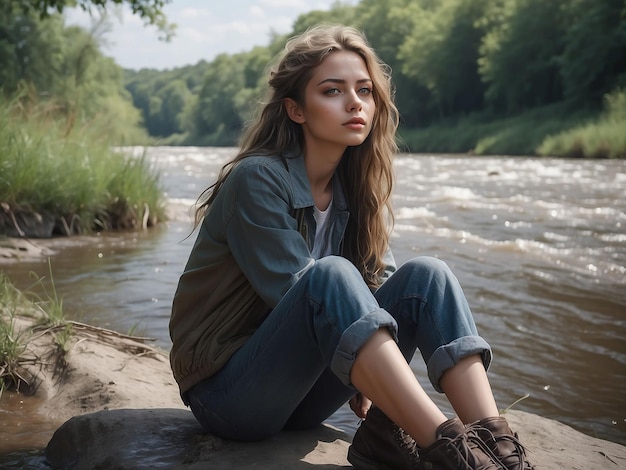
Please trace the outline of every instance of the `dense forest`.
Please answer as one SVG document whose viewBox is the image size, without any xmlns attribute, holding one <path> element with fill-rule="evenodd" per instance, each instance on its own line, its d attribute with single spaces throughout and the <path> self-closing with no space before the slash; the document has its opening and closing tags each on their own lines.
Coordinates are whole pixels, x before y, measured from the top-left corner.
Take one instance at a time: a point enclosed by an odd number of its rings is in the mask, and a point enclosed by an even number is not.
<svg viewBox="0 0 626 470">
<path fill-rule="evenodd" d="M 0 20 L 0 84 L 5 98 L 53 101 L 59 112 L 83 120 L 98 120 L 119 143 L 156 143 L 186 145 L 234 145 L 243 125 L 265 92 L 267 65 L 282 49 L 287 38 L 317 23 L 345 23 L 362 29 L 383 60 L 392 67 L 397 102 L 402 118 L 400 133 L 405 149 L 416 151 L 526 154 L 531 153 L 571 156 L 624 157 L 626 147 L 626 53 L 626 0 L 363 0 L 354 6 L 338 2 L 328 11 L 312 11 L 297 18 L 289 35 L 275 35 L 266 46 L 257 46 L 244 53 L 217 56 L 214 60 L 171 70 L 123 70 L 101 52 L 100 42 L 106 38 L 107 20 L 105 16 L 89 31 L 65 26 L 59 13 L 42 16 L 17 8 L 9 8 Z"/>
</svg>

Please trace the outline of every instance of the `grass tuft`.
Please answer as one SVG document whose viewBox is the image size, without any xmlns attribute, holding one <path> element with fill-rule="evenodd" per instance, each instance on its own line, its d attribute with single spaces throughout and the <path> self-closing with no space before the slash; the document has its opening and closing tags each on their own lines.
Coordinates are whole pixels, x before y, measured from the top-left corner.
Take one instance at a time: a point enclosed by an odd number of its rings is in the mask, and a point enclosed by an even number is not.
<svg viewBox="0 0 626 470">
<path fill-rule="evenodd" d="M 13 286 L 6 275 L 0 273 L 0 397 L 5 388 L 13 388 L 19 390 L 22 384 L 29 385 L 22 368 L 22 364 L 27 347 L 27 342 L 29 338 L 29 331 L 19 330 L 16 326 L 16 317 L 29 303 L 20 291 Z"/>
<path fill-rule="evenodd" d="M 514 407 L 516 405 L 522 401 L 530 397 L 530 394 L 526 394 L 516 400 L 508 406 L 503 410 L 502 409 L 501 414 L 504 414 Z"/>
<path fill-rule="evenodd" d="M 55 356 L 57 361 L 64 363 L 70 348 L 73 331 L 73 323 L 66 320 L 63 312 L 62 299 L 58 297 L 54 284 L 51 267 L 49 261 L 50 279 L 52 290 L 50 294 L 46 289 L 42 278 L 38 278 L 34 285 L 39 285 L 43 290 L 44 296 L 33 293 L 31 289 L 22 292 L 15 288 L 6 275 L 0 275 L 0 396 L 3 390 L 10 388 L 18 391 L 25 388 L 28 393 L 31 382 L 23 366 L 27 363 L 35 363 L 39 360 L 28 352 L 28 343 L 35 331 L 43 331 L 52 335 L 53 343 L 56 347 Z M 35 320 L 30 328 L 17 329 L 16 318 L 20 316 L 33 316 Z"/>
<path fill-rule="evenodd" d="M 45 236 L 87 233 L 97 230 L 136 229 L 146 228 L 165 220 L 165 199 L 159 183 L 160 175 L 144 155 L 137 157 L 117 152 L 97 125 L 84 125 L 79 127 L 66 118 L 60 118 L 54 107 L 49 104 L 43 104 L 26 109 L 18 99 L 8 102 L 0 100 L 0 234 L 25 233 L 31 224 L 45 231 Z"/>
<path fill-rule="evenodd" d="M 605 103 L 604 112 L 595 120 L 550 136 L 543 141 L 536 151 L 541 155 L 554 155 L 570 157 L 603 158 L 626 158 L 626 89 L 618 89 L 605 96 Z"/>
</svg>

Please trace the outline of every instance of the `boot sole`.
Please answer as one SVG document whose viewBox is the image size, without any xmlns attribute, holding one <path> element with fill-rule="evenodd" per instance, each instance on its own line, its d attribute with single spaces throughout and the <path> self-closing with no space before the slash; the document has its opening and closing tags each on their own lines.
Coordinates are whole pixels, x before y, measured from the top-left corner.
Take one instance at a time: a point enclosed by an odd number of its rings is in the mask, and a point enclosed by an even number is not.
<svg viewBox="0 0 626 470">
<path fill-rule="evenodd" d="M 348 462 L 357 470 L 394 470 L 394 469 L 383 464 L 372 460 L 355 451 L 350 447 L 348 451 L 347 458 Z"/>
</svg>

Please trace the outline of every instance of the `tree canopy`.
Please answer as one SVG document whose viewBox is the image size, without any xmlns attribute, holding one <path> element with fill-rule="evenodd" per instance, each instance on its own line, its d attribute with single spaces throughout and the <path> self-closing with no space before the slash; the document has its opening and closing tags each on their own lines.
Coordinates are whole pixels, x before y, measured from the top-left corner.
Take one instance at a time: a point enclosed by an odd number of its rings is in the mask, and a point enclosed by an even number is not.
<svg viewBox="0 0 626 470">
<path fill-rule="evenodd" d="M 105 8 L 106 0 L 9 0 L 10 14 L 0 19 L 0 85 L 9 95 L 26 82 L 42 96 L 57 96 L 68 106 L 80 100 L 83 113 L 94 112 L 93 107 L 106 107 L 106 96 L 115 96 L 118 103 L 131 103 L 139 110 L 148 133 L 160 139 L 174 138 L 175 143 L 208 144 L 234 144 L 237 134 L 265 93 L 267 64 L 282 48 L 287 38 L 317 23 L 344 23 L 360 28 L 381 57 L 392 68 L 398 106 L 405 128 L 418 128 L 439 122 L 451 122 L 464 117 L 478 115 L 502 119 L 535 109 L 567 103 L 580 108 L 601 108 L 605 94 L 626 88 L 626 4 L 625 0 L 363 0 L 354 5 L 338 2 L 328 11 L 312 11 L 299 16 L 288 35 L 274 35 L 267 45 L 232 55 L 223 54 L 210 61 L 171 70 L 124 70 L 100 54 L 98 34 L 66 27 L 57 12 L 76 4 L 88 10 Z M 150 24 L 165 22 L 162 10 L 167 0 L 112 0 L 116 4 L 125 4 Z"/>
</svg>

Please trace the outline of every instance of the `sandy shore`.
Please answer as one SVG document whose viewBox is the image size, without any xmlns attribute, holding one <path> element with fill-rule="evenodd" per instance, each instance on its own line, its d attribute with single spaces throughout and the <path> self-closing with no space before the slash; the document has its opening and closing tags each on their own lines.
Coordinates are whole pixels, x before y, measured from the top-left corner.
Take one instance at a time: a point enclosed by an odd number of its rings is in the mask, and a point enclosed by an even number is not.
<svg viewBox="0 0 626 470">
<path fill-rule="evenodd" d="M 43 244 L 50 245 L 49 243 L 43 243 L 28 239 L 6 238 L 0 238 L 0 263 L 11 263 L 23 261 L 30 261 L 40 259 L 43 257 L 52 255 L 56 251 L 50 246 L 46 246 Z"/>
</svg>

